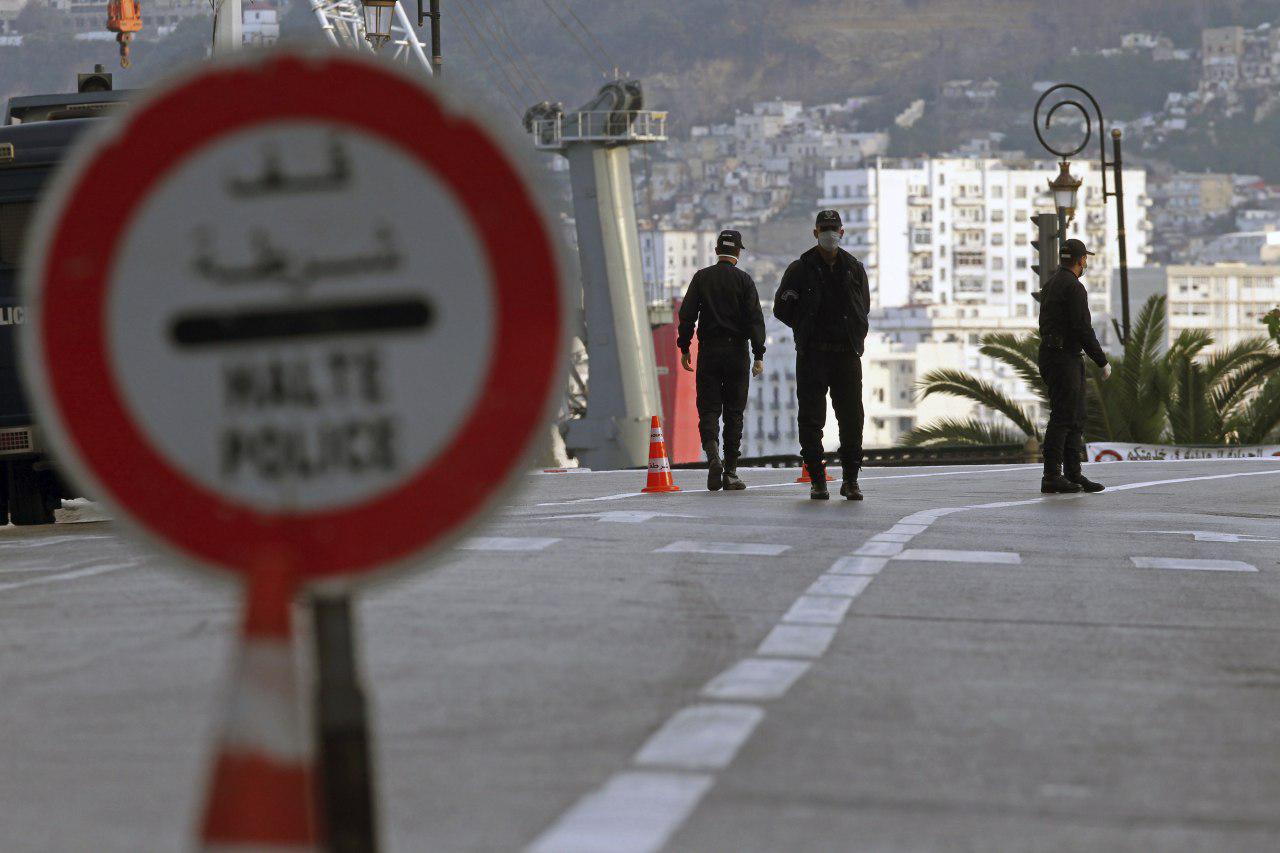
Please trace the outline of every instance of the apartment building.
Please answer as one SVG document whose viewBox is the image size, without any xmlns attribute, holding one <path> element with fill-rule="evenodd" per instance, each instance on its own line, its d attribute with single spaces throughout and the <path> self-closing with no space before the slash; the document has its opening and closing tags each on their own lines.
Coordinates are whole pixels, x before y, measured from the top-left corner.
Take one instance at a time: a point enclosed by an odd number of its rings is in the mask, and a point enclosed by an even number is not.
<svg viewBox="0 0 1280 853">
<path fill-rule="evenodd" d="M 716 231 L 645 229 L 639 231 L 642 272 L 647 301 L 652 303 L 682 297 L 694 273 L 699 269 L 715 262 L 715 243 L 717 235 Z"/>
<path fill-rule="evenodd" d="M 1130 281 L 1131 311 L 1135 319 L 1144 302 L 1154 293 L 1166 293 L 1168 317 L 1166 347 L 1185 329 L 1202 329 L 1212 333 L 1216 346 L 1230 345 L 1247 338 L 1267 335 L 1262 319 L 1268 312 L 1280 306 L 1280 264 L 1225 263 L 1210 265 L 1157 267 L 1133 271 Z M 1117 293 L 1114 311 L 1119 317 L 1119 298 Z"/>
<path fill-rule="evenodd" d="M 826 171 L 818 207 L 840 210 L 846 225 L 846 247 L 867 266 L 875 306 L 934 305 L 985 306 L 1013 318 L 1035 317 L 1033 294 L 1040 286 L 1032 267 L 1038 261 L 1030 243 L 1035 235 L 1030 215 L 1053 209 L 1047 182 L 1058 173 L 1055 163 L 1040 161 L 1009 162 L 992 158 L 932 158 L 920 160 L 881 160 L 866 168 Z M 1081 161 L 1072 163 L 1073 174 L 1083 179 L 1079 207 L 1067 235 L 1083 240 L 1098 254 L 1086 279 L 1096 312 L 1108 310 L 1111 270 L 1118 265 L 1118 228 L 1114 201 L 1104 199 L 1097 165 Z M 1150 238 L 1145 170 L 1124 170 L 1129 266 L 1145 264 Z"/>
</svg>

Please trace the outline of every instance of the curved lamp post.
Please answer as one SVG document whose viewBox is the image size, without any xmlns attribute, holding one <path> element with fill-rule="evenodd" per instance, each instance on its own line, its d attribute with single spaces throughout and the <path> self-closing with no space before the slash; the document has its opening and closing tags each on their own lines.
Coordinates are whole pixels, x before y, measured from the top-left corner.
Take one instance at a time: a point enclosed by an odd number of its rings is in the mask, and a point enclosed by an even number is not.
<svg viewBox="0 0 1280 853">
<path fill-rule="evenodd" d="M 1059 238 L 1065 237 L 1065 226 L 1074 214 L 1075 194 L 1081 182 L 1069 174 L 1069 159 L 1084 150 L 1092 139 L 1094 116 L 1099 130 L 1100 161 L 1104 199 L 1115 198 L 1117 202 L 1117 216 L 1122 318 L 1118 331 L 1122 344 L 1128 342 L 1130 329 L 1130 315 L 1121 144 L 1122 132 L 1114 128 L 1110 134 L 1113 144 L 1112 158 L 1108 160 L 1105 141 L 1106 125 L 1100 106 L 1091 93 L 1076 84 L 1059 83 L 1044 91 L 1036 103 L 1033 115 L 1033 128 L 1041 145 L 1061 160 L 1061 173 L 1050 185 L 1059 214 Z M 1069 97 L 1057 101 L 1044 116 L 1044 130 L 1049 129 L 1055 112 L 1066 106 L 1074 107 L 1084 119 L 1085 131 L 1083 140 L 1075 148 L 1059 150 L 1053 147 L 1043 136 L 1039 120 L 1042 107 L 1051 94 L 1060 90 L 1067 90 L 1064 94 L 1077 93 L 1085 98 L 1092 108 L 1092 112 L 1079 100 Z M 1114 190 L 1109 189 L 1107 169 L 1113 170 Z"/>
</svg>

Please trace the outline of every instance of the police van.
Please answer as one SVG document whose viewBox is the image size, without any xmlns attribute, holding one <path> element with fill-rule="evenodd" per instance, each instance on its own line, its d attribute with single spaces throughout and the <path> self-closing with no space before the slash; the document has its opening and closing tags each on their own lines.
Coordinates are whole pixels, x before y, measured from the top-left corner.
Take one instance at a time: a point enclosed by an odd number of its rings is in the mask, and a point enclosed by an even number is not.
<svg viewBox="0 0 1280 853">
<path fill-rule="evenodd" d="M 16 97 L 9 100 L 4 127 L 0 127 L 0 521 L 23 525 L 52 523 L 62 500 L 75 495 L 49 455 L 25 391 L 18 362 L 18 327 L 28 321 L 18 285 L 28 227 L 40 194 L 76 139 L 110 112 L 123 106 L 128 92 L 112 90 L 111 76 L 98 65 L 94 73 L 80 75 L 76 93 Z"/>
</svg>

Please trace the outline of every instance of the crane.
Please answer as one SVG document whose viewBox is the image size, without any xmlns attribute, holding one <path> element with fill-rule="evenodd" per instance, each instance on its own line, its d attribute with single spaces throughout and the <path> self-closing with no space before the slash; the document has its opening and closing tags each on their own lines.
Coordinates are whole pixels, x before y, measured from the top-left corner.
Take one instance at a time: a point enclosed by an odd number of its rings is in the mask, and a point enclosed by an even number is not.
<svg viewBox="0 0 1280 853">
<path fill-rule="evenodd" d="M 120 63 L 122 68 L 129 68 L 131 64 L 130 47 L 134 34 L 142 29 L 141 9 L 138 0 L 109 0 L 107 7 L 107 30 L 117 34 L 116 39 L 119 45 Z"/>
</svg>

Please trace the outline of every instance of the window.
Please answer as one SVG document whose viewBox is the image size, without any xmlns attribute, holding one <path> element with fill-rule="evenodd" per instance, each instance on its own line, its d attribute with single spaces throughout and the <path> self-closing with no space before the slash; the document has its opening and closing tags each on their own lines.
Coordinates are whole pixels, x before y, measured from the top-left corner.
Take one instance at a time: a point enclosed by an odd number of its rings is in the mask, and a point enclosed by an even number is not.
<svg viewBox="0 0 1280 853">
<path fill-rule="evenodd" d="M 1027 258 L 1018 258 L 1016 261 L 1016 268 L 1020 270 L 1024 270 L 1028 268 Z"/>
<path fill-rule="evenodd" d="M 1018 186 L 1015 190 L 1015 197 L 1019 199 L 1025 199 L 1027 196 L 1027 190 L 1026 186 Z"/>
<path fill-rule="evenodd" d="M 1020 246 L 1026 246 L 1028 243 L 1028 238 L 1026 234 L 1020 233 L 1015 236 L 1015 245 Z"/>
<path fill-rule="evenodd" d="M 1017 292 L 1021 293 L 1025 293 L 1027 290 L 1027 281 L 1018 281 L 1016 284 L 1016 288 Z"/>
<path fill-rule="evenodd" d="M 999 185 L 992 186 L 992 198 L 1000 199 L 1004 197 L 1003 191 L 1003 187 Z"/>
<path fill-rule="evenodd" d="M 991 235 L 991 246 L 1003 246 L 1005 241 L 1002 233 L 997 232 Z"/>
<path fill-rule="evenodd" d="M 1001 209 L 995 209 L 991 211 L 990 221 L 994 223 L 1002 223 L 1005 219 L 1005 211 Z"/>
<path fill-rule="evenodd" d="M 1020 304 L 1015 307 L 1015 316 L 1020 317 L 1024 317 L 1028 316 L 1027 307 L 1025 304 Z"/>
</svg>

